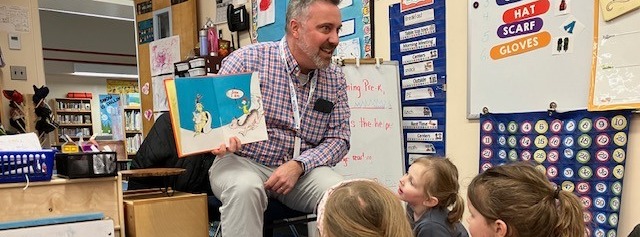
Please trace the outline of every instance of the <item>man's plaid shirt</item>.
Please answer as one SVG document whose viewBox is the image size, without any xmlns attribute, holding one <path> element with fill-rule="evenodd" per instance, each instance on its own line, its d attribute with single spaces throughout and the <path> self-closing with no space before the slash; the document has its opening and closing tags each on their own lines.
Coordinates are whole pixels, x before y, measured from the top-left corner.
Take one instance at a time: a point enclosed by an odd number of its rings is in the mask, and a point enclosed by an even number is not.
<svg viewBox="0 0 640 237">
<path fill-rule="evenodd" d="M 289 83 L 292 79 L 295 87 L 301 116 L 301 128 L 298 134 L 302 138 L 301 155 L 295 159 L 303 164 L 305 173 L 319 166 L 333 166 L 343 159 L 349 149 L 350 129 L 349 125 L 350 111 L 346 91 L 346 81 L 340 68 L 334 64 L 325 69 L 316 70 L 317 76 L 317 86 L 308 106 L 306 104 L 311 82 L 303 84 L 296 78 L 300 71 L 298 65 L 285 43 L 285 58 L 294 69 L 289 77 L 281 56 L 278 42 L 269 42 L 246 46 L 235 51 L 223 60 L 219 74 L 229 74 L 245 72 L 259 72 L 261 80 L 261 90 L 269 139 L 266 141 L 244 144 L 241 151 L 235 152 L 241 156 L 247 157 L 267 166 L 278 166 L 292 158 L 296 132 L 294 128 L 294 118 L 292 109 Z M 333 112 L 325 113 L 313 110 L 314 102 L 321 98 L 334 103 Z"/>
</svg>

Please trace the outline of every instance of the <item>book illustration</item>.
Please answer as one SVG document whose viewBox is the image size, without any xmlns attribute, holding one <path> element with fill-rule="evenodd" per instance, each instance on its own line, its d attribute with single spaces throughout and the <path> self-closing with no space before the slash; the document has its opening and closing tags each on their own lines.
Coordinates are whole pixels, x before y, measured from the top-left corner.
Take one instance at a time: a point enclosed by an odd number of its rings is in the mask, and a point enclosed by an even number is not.
<svg viewBox="0 0 640 237">
<path fill-rule="evenodd" d="M 238 137 L 243 144 L 267 139 L 266 126 L 264 111 L 260 89 L 259 77 L 257 73 L 240 74 L 185 78 L 179 78 L 172 80 L 165 80 L 165 85 L 169 102 L 169 107 L 180 157 L 185 155 L 210 151 L 223 143 L 227 144 L 230 137 Z"/>
<path fill-rule="evenodd" d="M 195 132 L 193 136 L 196 136 L 201 133 L 208 133 L 212 130 L 211 127 L 211 114 L 207 111 L 204 109 L 204 105 L 199 100 L 203 97 L 200 95 L 196 95 L 195 110 L 193 113 L 194 129 Z M 205 132 L 205 128 L 207 129 Z"/>
<path fill-rule="evenodd" d="M 264 112 L 262 108 L 261 101 L 261 97 L 256 95 L 251 97 L 257 99 L 254 103 L 250 103 L 246 98 L 243 98 L 241 104 L 240 108 L 244 114 L 240 118 L 236 119 L 233 119 L 229 125 L 231 129 L 238 129 L 241 135 L 245 136 L 247 132 L 255 129 L 260 123 L 264 118 Z M 257 105 L 254 108 L 250 109 L 251 104 Z"/>
</svg>

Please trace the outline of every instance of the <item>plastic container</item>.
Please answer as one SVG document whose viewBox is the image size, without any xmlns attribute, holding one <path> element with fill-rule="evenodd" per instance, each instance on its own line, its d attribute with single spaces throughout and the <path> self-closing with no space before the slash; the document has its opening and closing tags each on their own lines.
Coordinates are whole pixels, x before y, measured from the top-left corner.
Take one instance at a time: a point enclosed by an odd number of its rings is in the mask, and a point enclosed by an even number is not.
<svg viewBox="0 0 640 237">
<path fill-rule="evenodd" d="M 205 67 L 205 59 L 203 58 L 198 58 L 196 59 L 190 60 L 189 63 L 192 69 L 193 68 L 198 68 Z"/>
<path fill-rule="evenodd" d="M 61 153 L 55 155 L 58 176 L 71 179 L 76 178 L 89 178 L 94 177 L 117 176 L 117 153 L 112 151 L 113 152 L 96 152 L 74 153 L 69 154 Z"/>
<path fill-rule="evenodd" d="M 189 64 L 185 62 L 180 62 L 182 63 L 176 63 L 175 65 L 178 72 L 187 71 L 189 68 Z"/>
<path fill-rule="evenodd" d="M 54 156 L 56 152 L 55 150 L 41 150 L 39 151 L 0 151 L 0 183 L 13 183 L 29 181 L 46 181 L 51 180 L 53 172 Z"/>
<path fill-rule="evenodd" d="M 193 77 L 194 76 L 202 76 L 206 75 L 207 72 L 206 72 L 205 68 L 193 68 L 195 69 L 190 69 L 189 72 L 189 76 Z"/>
</svg>

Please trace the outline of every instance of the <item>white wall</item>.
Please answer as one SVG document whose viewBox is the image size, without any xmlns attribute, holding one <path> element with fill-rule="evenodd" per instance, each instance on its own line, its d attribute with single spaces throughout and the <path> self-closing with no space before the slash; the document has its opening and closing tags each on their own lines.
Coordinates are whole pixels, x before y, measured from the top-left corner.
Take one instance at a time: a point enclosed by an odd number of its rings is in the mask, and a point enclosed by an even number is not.
<svg viewBox="0 0 640 237">
<path fill-rule="evenodd" d="M 27 7 L 29 14 L 28 18 L 29 28 L 29 32 L 18 34 L 21 38 L 21 50 L 12 50 L 8 49 L 8 32 L 4 31 L 0 31 L 0 48 L 2 48 L 2 56 L 7 66 L 0 68 L 0 89 L 4 89 L 17 90 L 23 94 L 33 94 L 32 85 L 40 86 L 45 84 L 42 55 L 42 50 L 40 26 L 40 20 L 37 8 L 38 4 L 38 0 L 1 0 L 0 5 Z M 10 66 L 26 66 L 27 76 L 27 81 L 17 80 L 11 80 Z M 9 109 L 8 102 L 3 96 L 0 100 L 0 117 L 5 128 L 10 128 L 8 113 Z"/>
<path fill-rule="evenodd" d="M 466 188 L 477 172 L 479 164 L 479 121 L 466 120 L 467 99 L 467 1 L 461 0 L 454 1 L 446 1 L 446 11 L 447 19 L 446 23 L 447 71 L 447 128 L 447 139 L 446 144 L 447 156 L 451 158 L 458 168 L 460 173 L 461 179 L 462 194 L 466 196 Z M 640 117 L 637 113 L 632 119 L 627 154 L 626 168 L 620 216 L 618 236 L 627 236 L 636 224 L 640 223 L 640 205 L 633 205 L 634 200 L 640 199 L 640 189 L 634 187 L 640 180 L 640 154 Z M 386 59 L 390 59 L 389 36 L 388 5 L 400 2 L 396 0 L 375 0 L 375 48 L 376 56 Z"/>
</svg>

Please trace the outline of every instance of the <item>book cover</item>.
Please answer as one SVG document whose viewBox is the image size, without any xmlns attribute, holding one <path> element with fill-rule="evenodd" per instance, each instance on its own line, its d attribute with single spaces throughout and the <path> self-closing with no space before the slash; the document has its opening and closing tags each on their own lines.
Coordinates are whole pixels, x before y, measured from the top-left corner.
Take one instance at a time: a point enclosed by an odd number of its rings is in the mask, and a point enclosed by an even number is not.
<svg viewBox="0 0 640 237">
<path fill-rule="evenodd" d="M 165 87 L 167 95 L 177 149 L 180 157 L 198 153 L 209 152 L 223 143 L 227 144 L 231 137 L 238 137 L 243 144 L 259 141 L 267 140 L 267 130 L 265 121 L 258 73 L 245 73 L 243 74 L 222 75 L 199 77 L 188 77 L 165 80 Z"/>
</svg>

